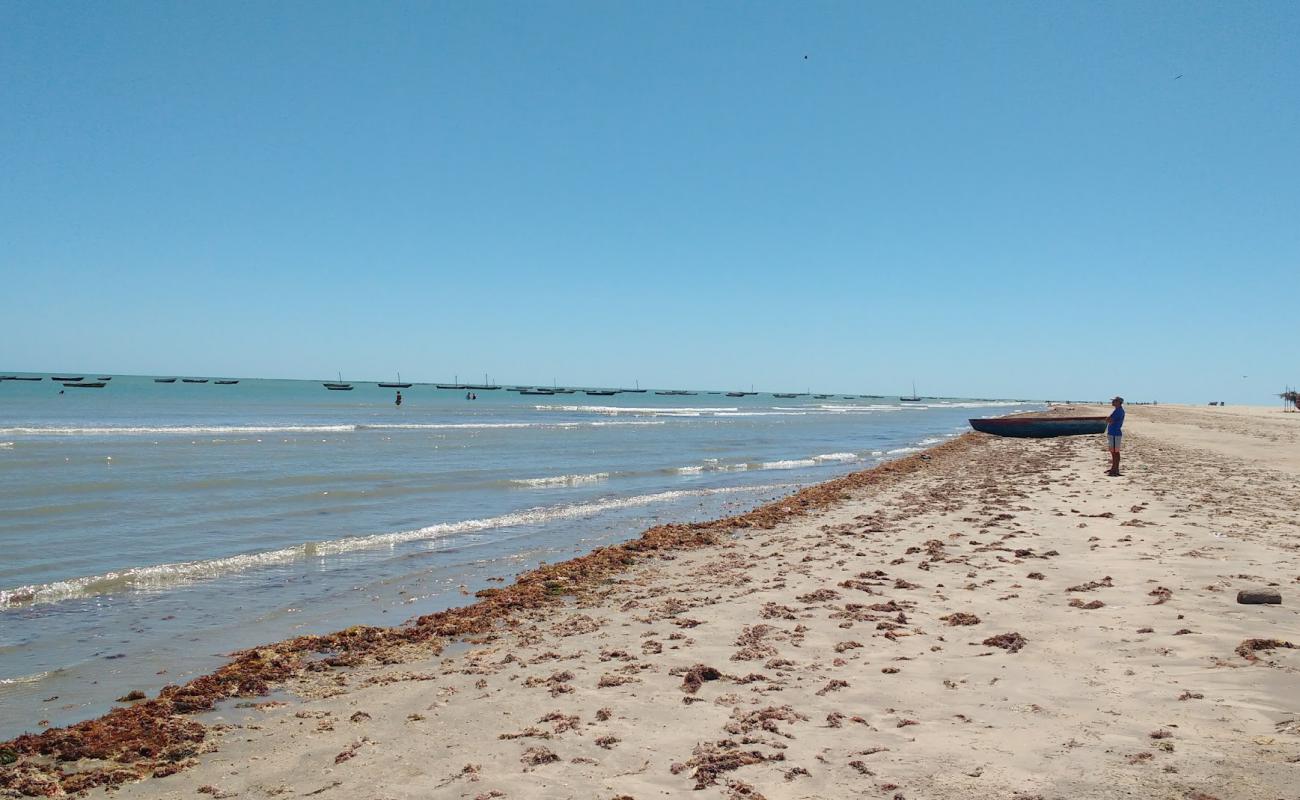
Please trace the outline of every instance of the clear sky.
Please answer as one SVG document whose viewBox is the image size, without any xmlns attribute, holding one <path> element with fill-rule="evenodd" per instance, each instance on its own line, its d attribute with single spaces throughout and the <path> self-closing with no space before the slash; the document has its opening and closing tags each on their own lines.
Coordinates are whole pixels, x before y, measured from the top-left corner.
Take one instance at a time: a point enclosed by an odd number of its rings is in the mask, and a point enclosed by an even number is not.
<svg viewBox="0 0 1300 800">
<path fill-rule="evenodd" d="M 440 379 L 492 376 L 510 382 L 896 392 L 977 396 L 1088 397 L 1269 403 L 1285 383 L 1300 384 L 1300 3 L 492 2 L 0 2 L 0 369 L 250 376 Z"/>
</svg>

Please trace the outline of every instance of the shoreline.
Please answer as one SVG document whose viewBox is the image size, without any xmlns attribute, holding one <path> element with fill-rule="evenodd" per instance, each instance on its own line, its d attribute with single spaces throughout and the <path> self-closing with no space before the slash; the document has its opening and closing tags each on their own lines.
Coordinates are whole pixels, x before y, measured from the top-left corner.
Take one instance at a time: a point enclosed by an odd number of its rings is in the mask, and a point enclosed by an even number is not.
<svg viewBox="0 0 1300 800">
<path fill-rule="evenodd" d="M 741 514 L 698 523 L 673 523 L 652 527 L 627 542 L 522 573 L 511 586 L 477 591 L 478 602 L 424 615 L 397 626 L 353 626 L 330 634 L 295 637 L 234 652 L 228 664 L 179 686 L 169 684 L 155 698 L 140 698 L 96 718 L 36 733 L 26 733 L 0 743 L 0 752 L 9 750 L 19 758 L 11 765 L 0 764 L 0 788 L 35 796 L 54 784 L 69 793 L 99 786 L 117 786 L 128 781 L 168 775 L 185 768 L 208 734 L 193 717 L 235 698 L 260 697 L 314 666 L 355 667 L 367 659 L 391 658 L 393 649 L 424 645 L 436 657 L 451 640 L 482 633 L 519 610 L 562 605 L 563 598 L 657 553 L 716 544 L 719 537 L 739 528 L 772 527 L 795 516 L 826 508 L 843 490 L 913 471 L 898 465 L 915 461 L 922 465 L 935 453 L 972 437 L 968 433 L 908 455 L 814 485 Z M 105 766 L 66 771 L 59 765 L 79 758 L 107 762 Z M 29 762 L 33 756 L 47 759 L 42 765 Z"/>
<path fill-rule="evenodd" d="M 1300 466 L 1285 458 L 1300 425 L 1162 406 L 1131 411 L 1125 479 L 1103 478 L 1101 443 L 1091 440 L 1006 440 L 967 434 L 918 454 L 813 486 L 750 512 L 709 522 L 653 527 L 634 540 L 523 574 L 510 586 L 481 592 L 477 604 L 421 617 L 398 628 L 358 628 L 246 650 L 220 671 L 93 721 L 19 738 L 22 760 L 0 770 L 0 786 L 12 793 L 117 785 L 130 796 L 278 796 L 286 792 L 486 797 L 649 795 L 703 789 L 724 797 L 888 796 L 963 797 L 986 792 L 1064 792 L 1065 796 L 1259 797 L 1289 785 L 1300 756 L 1300 722 L 1284 700 L 1300 689 L 1297 612 L 1290 606 L 1234 606 L 1234 589 L 1274 582 L 1291 605 L 1300 582 L 1294 515 Z M 63 756 L 126 757 L 126 762 L 53 762 Z M 265 702 L 230 702 L 275 689 Z"/>
</svg>

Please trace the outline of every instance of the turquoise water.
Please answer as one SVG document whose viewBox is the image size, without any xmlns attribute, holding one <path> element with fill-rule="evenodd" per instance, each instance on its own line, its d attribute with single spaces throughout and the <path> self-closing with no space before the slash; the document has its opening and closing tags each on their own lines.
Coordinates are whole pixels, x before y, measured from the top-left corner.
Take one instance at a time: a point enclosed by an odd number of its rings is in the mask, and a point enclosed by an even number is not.
<svg viewBox="0 0 1300 800">
<path fill-rule="evenodd" d="M 352 392 L 333 392 L 307 381 L 242 380 L 236 385 L 156 383 L 150 378 L 114 376 L 104 389 L 67 389 L 47 381 L 0 383 L 0 737 L 93 716 L 130 688 L 148 691 L 209 671 L 232 649 L 360 623 L 389 624 L 467 601 L 467 594 L 543 561 L 554 561 L 625 539 L 658 522 L 708 519 L 746 509 L 808 485 L 932 444 L 965 429 L 965 419 L 1039 407 L 1015 401 L 930 400 L 903 404 L 897 398 L 727 397 L 720 393 L 522 396 L 513 392 L 441 390 L 419 384 L 403 391 L 404 405 L 394 406 L 394 390 L 358 383 Z"/>
</svg>

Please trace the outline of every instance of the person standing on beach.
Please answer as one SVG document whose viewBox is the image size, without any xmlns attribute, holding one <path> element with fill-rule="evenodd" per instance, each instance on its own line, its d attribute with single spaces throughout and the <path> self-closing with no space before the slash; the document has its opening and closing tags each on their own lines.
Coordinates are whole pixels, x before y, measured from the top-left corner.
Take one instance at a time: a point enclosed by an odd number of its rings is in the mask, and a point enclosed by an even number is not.
<svg viewBox="0 0 1300 800">
<path fill-rule="evenodd" d="M 1125 411 L 1123 407 L 1123 398 L 1117 396 L 1110 401 L 1114 409 L 1108 418 L 1106 433 L 1107 439 L 1107 444 L 1111 457 L 1111 465 L 1109 470 L 1106 474 L 1110 476 L 1119 476 L 1120 455 L 1122 436 L 1122 428 L 1125 416 Z"/>
</svg>

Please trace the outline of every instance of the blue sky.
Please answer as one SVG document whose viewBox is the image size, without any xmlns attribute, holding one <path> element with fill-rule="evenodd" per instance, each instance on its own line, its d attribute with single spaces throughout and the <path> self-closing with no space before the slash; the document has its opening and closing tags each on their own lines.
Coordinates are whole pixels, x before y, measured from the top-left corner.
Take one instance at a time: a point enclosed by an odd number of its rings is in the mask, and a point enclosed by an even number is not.
<svg viewBox="0 0 1300 800">
<path fill-rule="evenodd" d="M 1300 383 L 1295 330 L 1300 250 L 1300 5 L 1293 3 L 381 3 L 45 3 L 0 1 L 0 264 L 6 302 L 0 321 L 0 369 L 253 376 L 441 379 L 490 373 L 503 381 L 899 392 L 980 396 L 1091 397 L 1267 403 L 1285 383 Z"/>
</svg>

